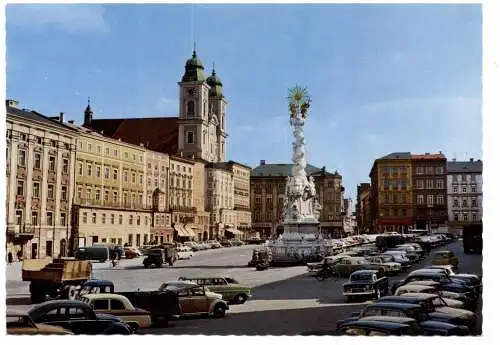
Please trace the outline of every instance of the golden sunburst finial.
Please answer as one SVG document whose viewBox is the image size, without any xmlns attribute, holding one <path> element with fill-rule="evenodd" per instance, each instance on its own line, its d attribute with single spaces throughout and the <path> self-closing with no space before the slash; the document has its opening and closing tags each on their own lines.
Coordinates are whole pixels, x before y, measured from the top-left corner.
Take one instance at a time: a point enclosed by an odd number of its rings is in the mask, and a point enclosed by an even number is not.
<svg viewBox="0 0 500 345">
<path fill-rule="evenodd" d="M 297 109 L 299 109 L 303 119 L 306 119 L 308 109 L 310 105 L 311 101 L 307 88 L 296 85 L 296 86 L 288 90 L 288 97 L 290 113 L 290 118 L 295 118 L 297 115 Z"/>
</svg>

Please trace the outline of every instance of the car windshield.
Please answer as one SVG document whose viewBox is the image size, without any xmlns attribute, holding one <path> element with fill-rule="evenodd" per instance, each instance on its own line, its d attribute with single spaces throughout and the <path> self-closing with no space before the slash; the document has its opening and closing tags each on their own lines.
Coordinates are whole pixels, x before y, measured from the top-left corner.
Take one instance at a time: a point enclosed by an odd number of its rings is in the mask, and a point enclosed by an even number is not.
<svg viewBox="0 0 500 345">
<path fill-rule="evenodd" d="M 358 273 L 352 275 L 350 280 L 353 281 L 371 281 L 373 275 L 370 273 Z"/>
<path fill-rule="evenodd" d="M 385 256 L 386 257 L 381 257 L 382 261 L 385 262 L 390 262 L 393 260 L 389 257 Z"/>
<path fill-rule="evenodd" d="M 225 277 L 226 282 L 229 284 L 239 284 L 235 279 L 227 277 Z"/>
</svg>

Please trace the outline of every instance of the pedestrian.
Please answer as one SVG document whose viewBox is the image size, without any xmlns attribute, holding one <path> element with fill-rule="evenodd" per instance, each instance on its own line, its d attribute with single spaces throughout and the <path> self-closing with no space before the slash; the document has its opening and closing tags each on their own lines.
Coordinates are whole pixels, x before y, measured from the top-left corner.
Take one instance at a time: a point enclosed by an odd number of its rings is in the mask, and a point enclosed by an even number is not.
<svg viewBox="0 0 500 345">
<path fill-rule="evenodd" d="M 13 260 L 13 256 L 11 251 L 9 251 L 8 254 L 8 263 L 11 264 L 12 264 Z"/>
<path fill-rule="evenodd" d="M 17 253 L 17 255 L 18 261 L 22 261 L 22 259 L 23 255 L 21 250 L 20 249 Z"/>
</svg>

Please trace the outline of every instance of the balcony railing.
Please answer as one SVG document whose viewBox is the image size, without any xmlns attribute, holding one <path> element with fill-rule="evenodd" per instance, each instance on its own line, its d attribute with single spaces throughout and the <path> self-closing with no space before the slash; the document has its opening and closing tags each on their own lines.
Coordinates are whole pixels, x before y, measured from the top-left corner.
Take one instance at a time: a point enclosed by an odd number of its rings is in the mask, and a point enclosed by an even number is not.
<svg viewBox="0 0 500 345">
<path fill-rule="evenodd" d="M 169 212 L 176 212 L 174 211 L 181 212 L 196 212 L 196 208 L 194 207 L 181 206 L 175 205 L 170 207 Z"/>
</svg>

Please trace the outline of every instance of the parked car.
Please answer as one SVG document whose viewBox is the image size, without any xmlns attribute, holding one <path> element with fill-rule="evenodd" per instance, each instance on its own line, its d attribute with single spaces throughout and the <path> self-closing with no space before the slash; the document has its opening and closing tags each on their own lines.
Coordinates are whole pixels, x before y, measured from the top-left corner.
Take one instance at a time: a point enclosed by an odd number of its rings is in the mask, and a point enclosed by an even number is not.
<svg viewBox="0 0 500 345">
<path fill-rule="evenodd" d="M 373 269 L 386 272 L 385 270 L 372 263 L 363 258 L 357 257 L 342 257 L 337 263 L 333 265 L 334 274 L 340 277 L 349 277 L 351 273 L 360 270 L 373 270 Z"/>
<path fill-rule="evenodd" d="M 411 268 L 411 263 L 409 259 L 399 253 L 395 254 L 386 253 L 382 253 L 377 256 L 384 257 L 388 257 L 390 260 L 390 262 L 394 262 L 399 264 L 400 266 L 401 264 L 401 271 L 406 272 Z"/>
<path fill-rule="evenodd" d="M 40 323 L 35 323 L 28 314 L 27 312 L 23 311 L 15 310 L 11 309 L 7 309 L 6 314 L 6 327 L 8 335 L 66 335 L 73 334 L 72 332 L 60 326 L 48 325 Z"/>
<path fill-rule="evenodd" d="M 367 320 L 363 320 L 354 321 L 344 324 L 338 328 L 338 335 L 357 336 L 410 336 L 416 335 L 414 329 L 410 325 L 402 323 L 388 322 Z"/>
<path fill-rule="evenodd" d="M 184 245 L 189 247 L 190 248 L 195 252 L 200 250 L 200 247 L 196 242 L 192 241 L 186 241 L 188 242 L 184 242 Z"/>
<path fill-rule="evenodd" d="M 229 308 L 226 302 L 215 295 L 210 291 L 206 291 L 204 287 L 192 282 L 192 284 L 187 284 L 182 286 L 176 285 L 165 285 L 163 291 L 170 291 L 176 293 L 178 297 L 181 311 L 181 316 L 184 316 L 196 314 L 205 314 L 220 318 L 225 316 L 226 312 Z"/>
<path fill-rule="evenodd" d="M 355 297 L 365 297 L 378 299 L 382 296 L 387 295 L 389 291 L 389 284 L 387 276 L 380 274 L 378 270 L 362 270 L 351 273 L 349 281 L 343 284 L 343 294 L 347 299 L 347 301 L 351 301 Z"/>
<path fill-rule="evenodd" d="M 168 290 L 168 288 L 174 286 L 172 287 L 181 288 L 188 287 L 188 288 L 193 286 L 193 282 L 189 281 L 167 281 L 169 282 L 162 283 L 159 289 L 159 291 L 164 291 Z M 222 294 L 219 294 L 212 291 L 207 287 L 204 287 L 206 295 L 217 299 L 223 299 L 223 298 Z"/>
<path fill-rule="evenodd" d="M 194 254 L 194 252 L 189 247 L 185 246 L 181 246 L 177 248 L 177 253 L 179 261 L 180 260 L 188 260 L 192 258 Z"/>
<path fill-rule="evenodd" d="M 176 247 L 172 245 L 162 245 L 158 246 L 150 247 L 146 253 L 146 257 L 143 261 L 144 268 L 149 268 L 152 266 L 159 268 L 161 268 L 163 264 L 167 263 L 171 266 L 174 264 L 178 257 L 178 255 Z"/>
<path fill-rule="evenodd" d="M 393 284 L 391 292 L 394 294 L 395 290 L 399 287 L 406 284 L 413 283 L 417 281 L 426 281 L 430 280 L 438 282 L 440 285 L 440 289 L 442 290 L 460 293 L 469 293 L 468 296 L 473 297 L 477 299 L 473 288 L 466 286 L 463 281 L 451 279 L 450 277 L 443 273 L 431 270 L 417 270 L 410 273 L 405 279 L 400 281 Z"/>
<path fill-rule="evenodd" d="M 132 334 L 132 329 L 126 324 L 121 321 L 118 317 L 108 314 L 95 313 L 89 305 L 81 301 L 69 300 L 54 300 L 41 303 L 28 310 L 28 314 L 35 323 L 40 323 L 48 325 L 59 326 L 69 330 L 76 335 L 82 334 L 89 335 L 109 335 L 118 334 L 125 335 Z"/>
<path fill-rule="evenodd" d="M 451 265 L 431 265 L 433 266 L 428 266 L 423 269 L 438 270 L 445 272 L 449 276 L 454 279 L 461 280 L 467 282 L 467 285 L 472 286 L 478 294 L 482 289 L 482 277 L 474 274 L 460 273 L 456 273 L 456 269 Z"/>
<path fill-rule="evenodd" d="M 213 249 L 220 248 L 221 246 L 221 245 L 218 241 L 214 240 L 210 240 L 206 243 L 208 243 L 211 249 Z"/>
<path fill-rule="evenodd" d="M 220 243 L 222 247 L 231 247 L 232 245 L 231 241 L 227 240 L 221 240 Z"/>
<path fill-rule="evenodd" d="M 417 294 L 413 294 L 409 296 L 387 296 L 383 297 L 378 301 L 382 303 L 386 302 L 416 304 L 420 305 L 430 318 L 434 320 L 459 325 L 463 325 L 468 327 L 471 333 L 475 333 L 477 326 L 477 319 L 474 313 L 470 311 L 462 309 L 453 308 L 446 306 L 438 295 L 419 293 Z"/>
<path fill-rule="evenodd" d="M 408 259 L 409 259 L 412 264 L 417 263 L 420 259 L 420 258 L 413 249 L 414 248 L 403 247 L 400 247 L 396 248 L 391 248 L 387 249 L 384 253 L 394 254 L 398 253 L 404 257 Z"/>
<path fill-rule="evenodd" d="M 410 293 L 423 293 L 439 295 L 448 306 L 455 308 L 465 308 L 465 303 L 457 299 L 443 297 L 440 291 L 433 287 L 434 286 L 416 285 L 409 284 L 399 287 L 395 292 L 394 296 L 406 295 Z"/>
<path fill-rule="evenodd" d="M 393 261 L 391 257 L 382 255 L 378 255 L 376 256 L 371 256 L 366 258 L 369 262 L 379 267 L 383 267 L 386 274 L 391 275 L 395 275 L 401 272 L 402 268 L 401 264 Z"/>
<path fill-rule="evenodd" d="M 251 297 L 251 288 L 246 286 L 242 285 L 234 279 L 229 277 L 179 277 L 178 280 L 181 281 L 189 281 L 194 282 L 199 285 L 207 287 L 210 291 L 221 294 L 224 300 L 232 304 L 241 304 L 245 303 L 247 299 Z"/>
<path fill-rule="evenodd" d="M 328 256 L 324 258 L 319 262 L 307 263 L 307 270 L 310 272 L 314 272 L 322 268 L 325 263 L 332 267 L 342 258 L 346 257 L 350 257 L 350 255 L 344 253 L 332 256 Z"/>
<path fill-rule="evenodd" d="M 135 332 L 138 328 L 148 328 L 152 325 L 151 314 L 149 311 L 134 307 L 127 297 L 118 294 L 110 293 L 97 293 L 95 294 L 87 294 L 79 297 L 79 300 L 88 304 L 93 308 L 95 312 L 108 314 L 117 316 Z"/>
<path fill-rule="evenodd" d="M 432 265 L 452 265 L 455 269 L 458 268 L 459 261 L 458 259 L 453 252 L 452 252 L 448 250 L 444 251 L 439 251 L 434 254 L 434 258 L 432 260 Z"/>
<path fill-rule="evenodd" d="M 414 281 L 408 284 L 414 286 L 420 286 L 432 288 L 436 290 L 440 296 L 444 298 L 448 298 L 457 300 L 463 302 L 466 309 L 475 309 L 475 304 L 474 295 L 472 292 L 464 293 L 453 292 L 444 290 L 440 283 L 435 281 L 429 280 L 417 280 L 419 281 Z M 420 292 L 426 292 L 425 290 Z"/>
</svg>

